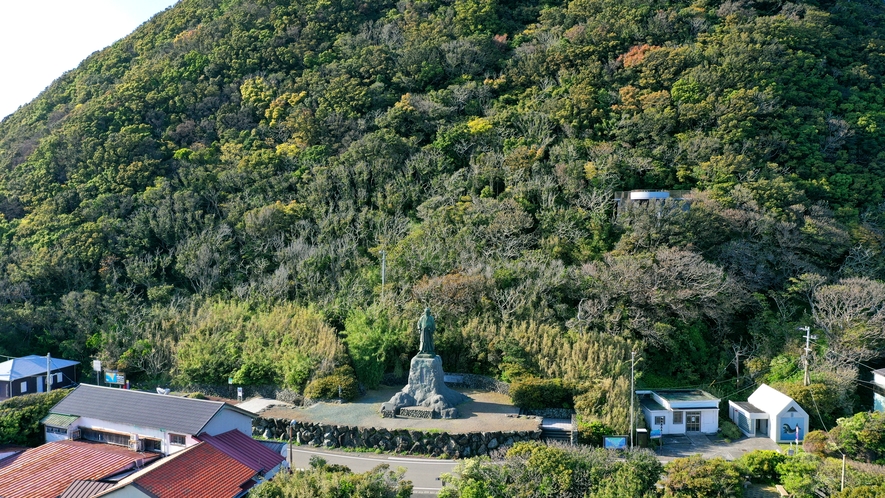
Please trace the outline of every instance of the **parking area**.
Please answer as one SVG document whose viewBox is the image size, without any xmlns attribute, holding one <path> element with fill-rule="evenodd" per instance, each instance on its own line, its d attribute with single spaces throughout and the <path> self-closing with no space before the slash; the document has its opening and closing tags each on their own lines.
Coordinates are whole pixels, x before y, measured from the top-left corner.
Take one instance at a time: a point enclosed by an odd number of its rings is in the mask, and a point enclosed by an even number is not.
<svg viewBox="0 0 885 498">
<path fill-rule="evenodd" d="M 779 450 L 779 446 L 770 439 L 761 437 L 749 438 L 743 438 L 729 443 L 719 436 L 699 433 L 691 433 L 684 435 L 663 435 L 663 443 L 661 447 L 654 449 L 656 453 L 665 461 L 670 459 L 686 457 L 695 454 L 699 454 L 706 458 L 720 457 L 729 460 L 735 460 L 745 453 L 757 450 Z"/>
</svg>

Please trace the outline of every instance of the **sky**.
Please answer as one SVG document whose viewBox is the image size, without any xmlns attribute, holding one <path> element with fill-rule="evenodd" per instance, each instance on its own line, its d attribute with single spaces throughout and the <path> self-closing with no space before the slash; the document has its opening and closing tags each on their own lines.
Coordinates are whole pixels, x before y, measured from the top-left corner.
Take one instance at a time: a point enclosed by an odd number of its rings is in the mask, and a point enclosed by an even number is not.
<svg viewBox="0 0 885 498">
<path fill-rule="evenodd" d="M 102 49 L 130 33 L 155 14 L 174 4 L 177 0 L 0 0 L 0 119 L 12 113 L 19 107 L 31 101 L 53 81 L 65 72 L 78 66 L 80 62 L 92 53 Z"/>
</svg>

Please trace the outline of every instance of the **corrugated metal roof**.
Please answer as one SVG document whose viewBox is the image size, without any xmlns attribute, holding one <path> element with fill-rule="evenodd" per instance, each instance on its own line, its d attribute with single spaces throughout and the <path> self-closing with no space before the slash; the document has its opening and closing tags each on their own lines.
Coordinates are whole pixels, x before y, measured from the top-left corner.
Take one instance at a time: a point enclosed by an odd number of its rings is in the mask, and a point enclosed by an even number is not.
<svg viewBox="0 0 885 498">
<path fill-rule="evenodd" d="M 762 414 L 767 412 L 760 409 L 751 403 L 749 402 L 731 402 L 740 408 L 747 413 L 758 413 Z"/>
<path fill-rule="evenodd" d="M 45 425 L 62 428 L 67 428 L 74 422 L 80 418 L 79 416 L 68 415 L 62 414 L 51 413 L 41 421 Z"/>
<path fill-rule="evenodd" d="M 0 381 L 8 381 L 43 374 L 45 374 L 47 365 L 45 356 L 31 355 L 19 358 L 16 358 L 0 363 Z M 50 358 L 51 363 L 50 368 L 52 372 L 70 366 L 79 364 L 80 362 L 55 358 Z"/>
<path fill-rule="evenodd" d="M 208 443 L 200 442 L 160 461 L 156 464 L 127 478 L 111 488 L 96 496 L 100 497 L 135 484 L 139 489 L 159 498 L 233 498 L 252 486 L 256 472 Z"/>
<path fill-rule="evenodd" d="M 241 463 L 260 473 L 264 474 L 281 464 L 285 459 L 281 454 L 273 451 L 251 437 L 244 434 L 238 430 L 233 430 L 214 436 L 203 434 L 197 438 L 210 444 Z"/>
<path fill-rule="evenodd" d="M 144 392 L 82 384 L 52 408 L 50 412 L 77 415 L 107 421 L 192 435 L 199 434 L 204 426 L 222 409 L 228 409 L 236 411 L 252 418 L 256 415 L 219 401 L 203 400 Z"/>
<path fill-rule="evenodd" d="M 71 484 L 58 498 L 90 498 L 113 486 L 115 484 L 108 482 L 84 480 L 80 480 Z"/>
<path fill-rule="evenodd" d="M 127 448 L 84 441 L 59 441 L 42 445 L 0 462 L 0 495 L 4 498 L 55 498 L 76 480 L 98 480 L 132 466 L 138 461 L 155 459 L 157 455 L 134 452 Z"/>
</svg>

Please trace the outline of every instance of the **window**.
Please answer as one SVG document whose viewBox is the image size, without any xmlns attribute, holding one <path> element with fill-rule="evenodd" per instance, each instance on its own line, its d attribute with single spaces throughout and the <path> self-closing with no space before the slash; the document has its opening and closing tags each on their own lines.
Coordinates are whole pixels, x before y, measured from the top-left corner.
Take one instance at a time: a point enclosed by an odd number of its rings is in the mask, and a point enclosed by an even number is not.
<svg viewBox="0 0 885 498">
<path fill-rule="evenodd" d="M 676 425 L 682 425 L 683 423 L 683 412 L 681 411 L 674 411 L 673 414 L 673 424 Z"/>
<path fill-rule="evenodd" d="M 130 436 L 127 434 L 121 434 L 82 428 L 81 434 L 82 438 L 88 440 L 129 447 Z"/>
<path fill-rule="evenodd" d="M 170 434 L 170 444 L 180 446 L 184 446 L 186 443 L 186 436 L 182 435 L 174 434 Z"/>
<path fill-rule="evenodd" d="M 61 434 L 65 435 L 67 434 L 67 430 L 62 428 L 47 426 L 46 427 L 46 433 L 49 434 Z"/>
<path fill-rule="evenodd" d="M 162 452 L 162 444 L 161 440 L 148 438 L 144 438 L 143 441 L 145 451 L 156 452 Z"/>
<path fill-rule="evenodd" d="M 21 394 L 22 393 L 26 393 L 28 390 L 28 386 L 27 381 L 22 381 L 20 387 Z"/>
<path fill-rule="evenodd" d="M 62 384 L 63 380 L 63 374 L 61 373 L 57 373 L 55 374 L 54 375 L 55 379 L 53 382 L 54 384 L 58 384 L 58 385 Z"/>
<path fill-rule="evenodd" d="M 664 425 L 666 421 L 666 417 L 664 416 L 655 416 L 654 419 L 654 425 L 655 427 L 659 427 Z"/>
</svg>

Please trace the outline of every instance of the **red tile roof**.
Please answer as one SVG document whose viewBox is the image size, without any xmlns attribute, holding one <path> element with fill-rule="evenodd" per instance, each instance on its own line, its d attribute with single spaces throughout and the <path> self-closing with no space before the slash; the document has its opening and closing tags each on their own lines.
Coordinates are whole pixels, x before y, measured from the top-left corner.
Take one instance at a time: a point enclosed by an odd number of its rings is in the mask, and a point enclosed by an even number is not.
<svg viewBox="0 0 885 498">
<path fill-rule="evenodd" d="M 260 473 L 264 474 L 280 465 L 286 459 L 280 454 L 273 451 L 251 437 L 237 430 L 233 430 L 213 436 L 203 433 L 196 438 L 210 444 L 241 463 Z"/>
<path fill-rule="evenodd" d="M 123 447 L 85 441 L 59 441 L 42 445 L 0 462 L 0 495 L 4 498 L 55 498 L 76 480 L 97 480 L 130 468 L 138 461 L 155 459 L 158 455 L 135 452 Z"/>
<path fill-rule="evenodd" d="M 209 444 L 201 442 L 165 458 L 156 464 L 125 479 L 116 486 L 97 496 L 100 496 L 133 484 L 159 498 L 232 498 L 254 485 L 252 478 L 257 472 Z"/>
</svg>

